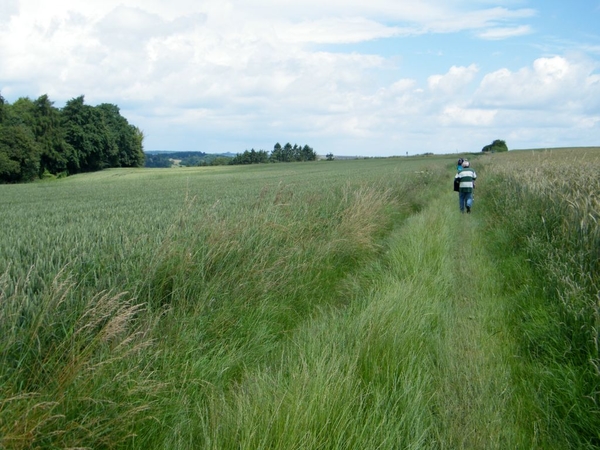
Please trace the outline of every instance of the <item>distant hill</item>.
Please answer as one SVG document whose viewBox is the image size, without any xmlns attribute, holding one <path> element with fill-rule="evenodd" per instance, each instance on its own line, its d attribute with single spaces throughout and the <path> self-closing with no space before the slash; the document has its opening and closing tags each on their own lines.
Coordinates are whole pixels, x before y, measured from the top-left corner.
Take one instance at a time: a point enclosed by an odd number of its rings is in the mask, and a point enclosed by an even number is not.
<svg viewBox="0 0 600 450">
<path fill-rule="evenodd" d="M 178 159 L 182 157 L 200 156 L 212 156 L 219 157 L 217 156 L 230 157 L 235 157 L 236 153 L 229 152 L 221 153 L 207 153 L 200 151 L 187 151 L 165 150 L 149 150 L 144 152 L 145 154 L 152 155 L 167 155 L 172 156 Z"/>
<path fill-rule="evenodd" d="M 198 151 L 177 151 L 157 150 L 145 151 L 145 167 L 154 168 L 166 168 L 174 166 L 185 166 L 189 167 L 196 166 L 219 165 L 227 164 L 234 155 L 229 153 L 221 154 L 209 154 Z"/>
<path fill-rule="evenodd" d="M 150 151 L 145 151 L 146 154 L 151 155 L 167 155 L 175 159 L 180 159 L 189 157 L 194 156 L 201 157 L 206 155 L 206 153 L 199 151 L 182 151 L 160 150 L 152 150 Z"/>
</svg>

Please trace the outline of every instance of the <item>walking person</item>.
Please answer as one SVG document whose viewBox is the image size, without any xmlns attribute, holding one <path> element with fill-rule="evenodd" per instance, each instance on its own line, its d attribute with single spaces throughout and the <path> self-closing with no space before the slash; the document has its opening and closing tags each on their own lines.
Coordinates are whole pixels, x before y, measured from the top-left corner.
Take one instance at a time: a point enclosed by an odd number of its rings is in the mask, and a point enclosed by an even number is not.
<svg viewBox="0 0 600 450">
<path fill-rule="evenodd" d="M 475 187 L 475 181 L 477 177 L 476 173 L 470 166 L 470 161 L 464 160 L 462 164 L 462 169 L 455 175 L 455 180 L 458 180 L 459 186 L 458 193 L 459 191 L 459 204 L 460 212 L 464 213 L 466 208 L 466 213 L 471 213 L 471 209 L 473 204 L 473 191 Z"/>
</svg>

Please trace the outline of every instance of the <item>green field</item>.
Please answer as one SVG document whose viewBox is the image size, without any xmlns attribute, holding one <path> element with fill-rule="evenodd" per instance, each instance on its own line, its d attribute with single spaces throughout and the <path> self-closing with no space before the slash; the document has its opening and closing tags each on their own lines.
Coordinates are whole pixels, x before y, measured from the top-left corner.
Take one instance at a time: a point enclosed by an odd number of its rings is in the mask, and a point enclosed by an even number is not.
<svg viewBox="0 0 600 450">
<path fill-rule="evenodd" d="M 599 280 L 600 148 L 522 151 L 471 157 L 478 179 L 473 215 L 460 215 L 452 183 L 455 155 L 180 169 L 115 169 L 29 185 L 0 185 L 0 448 L 346 449 L 451 448 L 597 448 L 600 444 Z"/>
</svg>

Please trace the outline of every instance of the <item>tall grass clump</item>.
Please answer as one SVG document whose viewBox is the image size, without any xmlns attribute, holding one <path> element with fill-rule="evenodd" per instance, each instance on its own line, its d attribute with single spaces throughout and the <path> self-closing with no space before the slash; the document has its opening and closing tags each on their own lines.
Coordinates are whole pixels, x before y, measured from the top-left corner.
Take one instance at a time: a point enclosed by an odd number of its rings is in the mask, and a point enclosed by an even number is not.
<svg viewBox="0 0 600 450">
<path fill-rule="evenodd" d="M 531 289 L 537 289 L 538 294 L 524 298 L 515 308 L 516 331 L 521 335 L 524 353 L 540 368 L 531 378 L 540 381 L 539 407 L 545 411 L 548 428 L 564 434 L 576 446 L 600 446 L 600 356 L 599 349 L 600 311 L 600 197 L 600 152 L 596 149 L 578 150 L 530 151 L 496 156 L 485 165 L 486 181 L 485 194 L 493 211 L 490 220 L 490 232 L 504 231 L 504 241 L 512 251 L 526 255 L 539 280 Z"/>
<path fill-rule="evenodd" d="M 140 295 L 154 311 L 167 311 L 160 325 L 162 357 L 159 369 L 170 388 L 164 407 L 173 414 L 162 419 L 175 430 L 166 438 L 175 447 L 182 445 L 176 439 L 204 442 L 206 429 L 201 428 L 206 405 L 225 395 L 248 372 L 277 356 L 280 345 L 291 331 L 311 317 L 320 306 L 346 303 L 339 286 L 343 279 L 380 251 L 377 234 L 390 224 L 386 210 L 394 201 L 387 188 L 342 185 L 330 191 L 299 194 L 283 184 L 271 189 L 264 189 L 253 203 L 233 211 L 220 209 L 218 203 L 204 210 L 200 220 L 194 219 L 195 201 L 192 197 L 175 220 L 155 256 L 148 262 L 147 277 L 140 289 Z"/>
<path fill-rule="evenodd" d="M 434 300 L 429 295 L 430 283 L 419 283 L 411 276 L 398 275 L 398 268 L 408 266 L 420 273 L 431 259 L 439 261 L 435 249 L 422 256 L 423 247 L 416 243 L 409 228 L 397 233 L 393 240 L 394 249 L 383 258 L 384 270 L 379 259 L 367 270 L 374 275 L 373 284 L 347 290 L 353 299 L 343 308 L 322 308 L 299 327 L 290 331 L 290 338 L 283 341 L 276 357 L 265 359 L 253 371 L 248 371 L 220 395 L 211 395 L 205 404 L 198 404 L 203 429 L 196 443 L 205 448 L 299 449 L 308 448 L 426 448 L 433 445 L 433 422 L 431 412 L 434 385 L 432 373 L 436 372 L 436 300 L 445 299 L 444 293 Z"/>
<path fill-rule="evenodd" d="M 100 292 L 86 299 L 78 297 L 73 280 L 65 273 L 60 273 L 42 294 L 34 299 L 27 295 L 27 277 L 12 285 L 6 273 L 0 279 L 0 431 L 0 447 L 14 449 L 37 448 L 116 448 L 134 440 L 137 422 L 147 420 L 152 416 L 152 400 L 159 388 L 159 384 L 152 380 L 152 374 L 145 365 L 149 360 L 148 350 L 151 344 L 146 331 L 136 325 L 137 317 L 143 313 L 142 306 L 124 293 Z M 146 363 L 142 364 L 139 356 L 145 354 Z"/>
</svg>

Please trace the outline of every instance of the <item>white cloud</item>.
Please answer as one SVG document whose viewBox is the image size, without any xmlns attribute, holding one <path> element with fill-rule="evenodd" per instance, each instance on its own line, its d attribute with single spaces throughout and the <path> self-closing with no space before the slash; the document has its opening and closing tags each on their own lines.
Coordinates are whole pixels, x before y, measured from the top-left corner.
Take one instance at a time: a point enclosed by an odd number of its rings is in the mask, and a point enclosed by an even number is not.
<svg viewBox="0 0 600 450">
<path fill-rule="evenodd" d="M 456 125 L 487 126 L 492 125 L 497 114 L 497 110 L 469 109 L 454 105 L 451 105 L 445 108 L 440 118 L 441 123 L 447 126 Z"/>
<path fill-rule="evenodd" d="M 428 78 L 428 85 L 430 90 L 437 95 L 451 95 L 460 93 L 472 82 L 479 69 L 474 63 L 467 67 L 462 67 L 452 66 L 446 74 L 442 75 L 433 75 Z"/>
<path fill-rule="evenodd" d="M 287 43 L 306 44 L 310 43 L 337 44 L 354 43 L 368 41 L 375 39 L 385 38 L 413 33 L 413 31 L 396 27 L 392 27 L 386 26 L 378 22 L 358 17 L 352 18 L 331 18 L 302 22 L 297 24 L 286 22 L 273 25 L 273 28 L 282 41 Z"/>
<path fill-rule="evenodd" d="M 532 33 L 531 27 L 527 25 L 515 27 L 505 27 L 493 28 L 482 31 L 478 33 L 478 36 L 484 39 L 493 40 L 497 40 L 504 39 L 526 35 Z"/>
<path fill-rule="evenodd" d="M 412 79 L 402 79 L 393 83 L 389 89 L 392 94 L 397 93 L 403 93 L 414 90 L 416 84 L 416 80 Z"/>
<path fill-rule="evenodd" d="M 19 0 L 3 0 L 0 4 L 0 23 L 4 23 L 9 21 L 13 15 L 17 14 L 19 9 Z"/>
<path fill-rule="evenodd" d="M 584 62 L 576 62 L 560 56 L 535 59 L 532 67 L 525 67 L 514 73 L 507 69 L 503 69 L 487 74 L 483 79 L 479 88 L 474 97 L 476 103 L 488 106 L 521 109 L 530 109 L 561 110 L 581 107 L 588 98 L 597 98 L 600 94 L 600 84 L 598 80 L 598 76 L 593 74 L 593 66 Z"/>
<path fill-rule="evenodd" d="M 535 15 L 535 11 L 531 9 L 510 10 L 505 8 L 497 7 L 489 9 L 462 11 L 452 10 L 443 12 L 446 15 L 438 15 L 423 23 L 425 29 L 433 32 L 444 33 L 456 32 L 466 30 L 486 30 L 491 28 L 495 28 L 502 24 L 532 17 Z"/>
<path fill-rule="evenodd" d="M 113 92 L 115 96 L 170 99 L 169 92 L 185 91 L 186 87 L 205 89 L 209 97 L 235 93 L 247 87 L 252 91 L 269 89 L 266 83 L 255 81 L 259 77 L 271 81 L 272 91 L 280 93 L 292 84 L 304 85 L 303 76 L 318 85 L 339 86 L 363 81 L 362 72 L 385 65 L 381 58 L 365 55 L 340 55 L 314 54 L 305 46 L 316 43 L 354 43 L 402 35 L 424 33 L 429 29 L 437 31 L 485 26 L 489 22 L 528 15 L 521 10 L 513 11 L 500 8 L 470 12 L 466 14 L 451 10 L 441 1 L 411 2 L 376 0 L 367 4 L 361 1 L 303 2 L 257 0 L 243 1 L 210 0 L 200 3 L 182 0 L 162 1 L 128 0 L 125 7 L 119 0 L 90 1 L 64 0 L 61 7 L 31 0 L 21 0 L 21 15 L 12 19 L 6 33 L 0 35 L 0 55 L 6 63 L 0 69 L 0 79 L 16 80 L 30 77 L 39 80 L 38 92 L 44 89 L 51 95 L 75 95 L 84 92 L 93 99 L 102 92 Z M 385 25 L 378 18 L 399 22 L 407 26 Z M 315 62 L 324 65 L 316 68 Z"/>
</svg>

